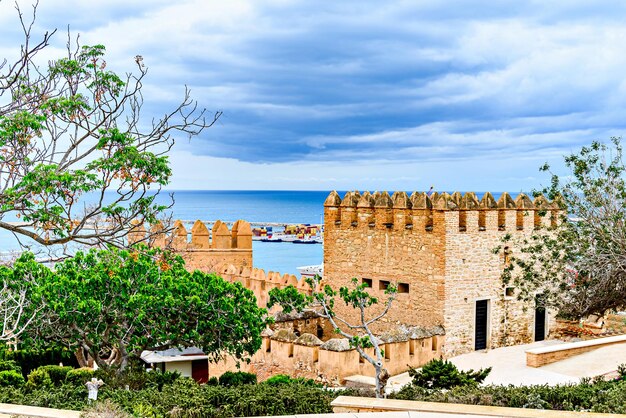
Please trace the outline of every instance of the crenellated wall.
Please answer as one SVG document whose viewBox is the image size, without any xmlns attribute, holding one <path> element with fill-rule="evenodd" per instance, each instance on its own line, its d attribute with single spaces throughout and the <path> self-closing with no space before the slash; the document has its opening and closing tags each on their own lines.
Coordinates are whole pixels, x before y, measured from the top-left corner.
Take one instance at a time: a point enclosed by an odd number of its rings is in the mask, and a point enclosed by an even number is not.
<svg viewBox="0 0 626 418">
<path fill-rule="evenodd" d="M 197 269 L 208 272 L 214 272 L 217 267 L 226 264 L 232 264 L 241 268 L 246 267 L 252 268 L 253 264 L 252 245 L 252 231 L 249 223 L 242 220 L 236 221 L 230 230 L 225 223 L 219 220 L 214 223 L 211 232 L 202 221 L 196 220 L 189 233 L 181 221 L 178 220 L 174 222 L 172 230 L 167 233 L 162 233 L 163 227 L 160 223 L 152 227 L 151 234 L 147 235 L 143 225 L 137 225 L 129 234 L 129 242 L 137 242 L 146 240 L 151 246 L 162 247 L 168 246 L 182 256 L 185 260 L 187 267 L 191 270 Z"/>
<path fill-rule="evenodd" d="M 295 275 L 283 274 L 271 271 L 266 273 L 263 269 L 252 268 L 228 264 L 222 264 L 214 266 L 213 271 L 231 283 L 236 281 L 240 282 L 247 288 L 253 291 L 257 300 L 257 304 L 264 308 L 267 304 L 269 291 L 274 288 L 283 288 L 292 285 L 302 292 L 307 293 L 311 292 L 311 287 L 302 280 L 298 280 Z"/>
<path fill-rule="evenodd" d="M 500 278 L 507 257 L 493 252 L 507 233 L 516 238 L 528 236 L 535 230 L 558 222 L 558 205 L 540 196 L 533 201 L 522 193 L 514 200 L 505 192 L 497 201 L 488 192 L 479 201 L 474 193 L 436 194 L 395 192 L 391 196 L 386 192 L 349 192 L 342 198 L 335 192 L 331 192 L 324 204 L 325 223 L 324 238 L 324 281 L 335 287 L 348 285 L 352 276 L 371 285 L 373 293 L 384 297 L 385 283 L 396 282 L 399 287 L 398 299 L 385 319 L 390 322 L 422 326 L 443 325 L 446 330 L 446 346 L 443 351 L 448 355 L 471 351 L 474 346 L 474 321 L 476 300 L 489 299 L 488 348 L 529 341 L 533 338 L 534 310 L 524 306 L 513 297 L 505 296 L 505 289 Z M 339 307 L 340 314 L 351 315 L 352 309 Z M 383 329 L 387 324 L 381 323 L 378 328 Z M 506 253 L 516 250 L 508 247 Z"/>
<path fill-rule="evenodd" d="M 336 386 L 343 384 L 345 378 L 354 375 L 375 376 L 374 367 L 360 356 L 356 350 L 347 348 L 335 349 L 325 348 L 330 343 L 299 343 L 304 337 L 293 341 L 277 339 L 266 335 L 263 339 L 262 347 L 251 359 L 249 364 L 240 364 L 238 369 L 236 362 L 232 358 L 228 358 L 216 364 L 209 364 L 209 376 L 219 376 L 225 372 L 238 370 L 255 373 L 260 381 L 264 380 L 276 374 L 285 374 L 295 377 L 302 377 L 314 379 L 320 382 Z M 384 366 L 392 376 L 405 372 L 410 367 L 419 367 L 431 360 L 440 357 L 445 337 L 440 335 L 435 335 L 427 337 L 402 341 L 383 343 L 381 347 L 385 350 Z M 367 349 L 369 355 L 373 355 L 373 349 Z M 346 339 L 344 346 L 348 344 Z"/>
</svg>

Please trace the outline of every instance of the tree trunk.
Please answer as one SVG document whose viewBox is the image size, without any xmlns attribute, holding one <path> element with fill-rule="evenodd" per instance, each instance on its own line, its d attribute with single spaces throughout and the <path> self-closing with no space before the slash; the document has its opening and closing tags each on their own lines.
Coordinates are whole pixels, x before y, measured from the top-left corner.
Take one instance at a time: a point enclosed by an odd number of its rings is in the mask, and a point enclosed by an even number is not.
<svg viewBox="0 0 626 418">
<path fill-rule="evenodd" d="M 381 392 L 377 393 L 377 398 L 386 398 L 386 396 L 385 389 L 390 376 L 389 373 L 386 368 L 381 368 L 381 369 L 377 374 L 377 378 L 378 382 L 377 383 L 380 387 L 380 391 Z"/>
</svg>

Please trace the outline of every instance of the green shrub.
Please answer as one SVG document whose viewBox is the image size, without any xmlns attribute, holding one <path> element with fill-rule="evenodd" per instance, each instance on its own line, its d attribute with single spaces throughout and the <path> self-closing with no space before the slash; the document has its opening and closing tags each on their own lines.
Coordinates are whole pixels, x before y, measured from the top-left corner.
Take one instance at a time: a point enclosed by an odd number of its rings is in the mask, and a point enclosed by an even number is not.
<svg viewBox="0 0 626 418">
<path fill-rule="evenodd" d="M 78 368 L 67 371 L 65 381 L 70 384 L 76 386 L 84 386 L 86 382 L 90 380 L 94 375 L 94 370 L 87 368 Z"/>
<path fill-rule="evenodd" d="M 24 386 L 25 380 L 21 373 L 17 371 L 13 370 L 2 370 L 0 373 L 0 387 L 6 387 L 8 386 L 19 387 Z"/>
<path fill-rule="evenodd" d="M 461 371 L 452 363 L 442 359 L 434 359 L 429 362 L 420 369 L 422 370 L 410 369 L 409 374 L 413 379 L 412 384 L 416 386 L 431 389 L 449 389 L 458 386 L 477 386 L 482 383 L 491 371 L 491 367 L 476 371 L 471 370 L 467 371 Z"/>
<path fill-rule="evenodd" d="M 240 372 L 233 372 L 227 371 L 219 377 L 219 384 L 222 386 L 235 386 L 247 384 L 257 384 L 257 377 L 254 373 Z"/>
<path fill-rule="evenodd" d="M 287 384 L 291 382 L 292 380 L 290 376 L 282 374 L 280 374 L 271 377 L 262 383 L 270 385 Z"/>
<path fill-rule="evenodd" d="M 324 386 L 316 382 L 312 379 L 308 379 L 301 377 L 295 378 L 291 378 L 289 375 L 280 374 L 271 377 L 263 382 L 263 384 L 273 385 L 288 384 L 299 384 L 309 386 L 313 386 L 322 387 Z"/>
<path fill-rule="evenodd" d="M 65 382 L 67 375 L 69 371 L 73 370 L 73 368 L 68 366 L 47 365 L 45 366 L 41 366 L 35 370 L 45 370 L 48 374 L 51 380 L 54 385 L 60 385 Z"/>
<path fill-rule="evenodd" d="M 46 388 L 53 386 L 52 380 L 51 380 L 50 376 L 46 370 L 40 369 L 35 369 L 28 375 L 27 380 L 26 386 L 30 389 Z"/>
<path fill-rule="evenodd" d="M 166 384 L 171 384 L 182 375 L 178 372 L 163 372 L 160 370 L 147 371 L 142 364 L 135 364 L 121 372 L 116 367 L 105 368 L 101 368 L 96 371 L 94 376 L 103 380 L 109 388 L 127 388 L 131 390 L 138 390 L 150 387 L 156 387 L 159 391 Z"/>
<path fill-rule="evenodd" d="M 15 371 L 21 374 L 22 370 L 19 364 L 13 360 L 0 360 L 0 371 Z"/>
<path fill-rule="evenodd" d="M 40 350 L 30 349 L 13 350 L 5 345 L 0 344 L 0 360 L 13 360 L 21 367 L 23 376 L 26 376 L 33 370 L 41 366 L 48 365 L 57 365 L 61 363 L 67 366 L 74 367 L 79 367 L 74 353 L 63 347 L 52 345 L 45 349 Z"/>
<path fill-rule="evenodd" d="M 219 385 L 219 381 L 217 377 L 213 376 L 214 377 L 210 377 L 207 382 L 207 385 L 214 386 L 215 386 Z"/>
</svg>

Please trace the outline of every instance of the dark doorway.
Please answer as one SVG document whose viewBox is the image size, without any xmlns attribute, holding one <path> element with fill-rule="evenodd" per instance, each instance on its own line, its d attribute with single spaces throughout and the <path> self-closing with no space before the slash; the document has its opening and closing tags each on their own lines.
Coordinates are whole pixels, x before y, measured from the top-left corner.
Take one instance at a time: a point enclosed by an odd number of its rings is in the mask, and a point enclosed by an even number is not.
<svg viewBox="0 0 626 418">
<path fill-rule="evenodd" d="M 475 350 L 482 350 L 487 348 L 487 344 L 488 306 L 488 300 L 481 300 L 476 302 L 475 332 Z"/>
<path fill-rule="evenodd" d="M 196 382 L 201 383 L 206 383 L 208 380 L 208 360 L 192 360 L 192 377 Z"/>
<path fill-rule="evenodd" d="M 542 295 L 537 295 L 535 299 L 535 325 L 534 329 L 535 336 L 534 341 L 543 341 L 545 338 L 545 329 L 546 315 L 545 306 Z"/>
</svg>

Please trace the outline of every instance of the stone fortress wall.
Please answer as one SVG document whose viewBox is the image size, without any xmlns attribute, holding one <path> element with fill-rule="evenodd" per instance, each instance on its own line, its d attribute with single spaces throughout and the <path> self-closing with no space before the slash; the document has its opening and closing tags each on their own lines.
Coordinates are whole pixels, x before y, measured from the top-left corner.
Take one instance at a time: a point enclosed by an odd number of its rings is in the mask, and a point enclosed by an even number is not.
<svg viewBox="0 0 626 418">
<path fill-rule="evenodd" d="M 161 233 L 162 227 L 158 226 L 151 231 L 149 244 L 156 247 L 168 247 L 179 254 L 185 261 L 188 270 L 199 270 L 210 273 L 216 273 L 229 282 L 239 281 L 247 288 L 253 291 L 259 305 L 264 308 L 267 304 L 269 291 L 273 288 L 281 288 L 292 285 L 304 292 L 311 292 L 310 287 L 294 275 L 284 274 L 271 271 L 267 272 L 253 267 L 252 231 L 249 223 L 243 220 L 237 220 L 229 230 L 227 224 L 219 220 L 214 223 L 210 232 L 202 221 L 196 220 L 189 232 L 181 221 L 174 221 L 172 230 L 167 233 Z M 143 226 L 137 226 L 129 235 L 129 242 L 140 242 L 147 238 L 147 233 Z"/>
<path fill-rule="evenodd" d="M 506 289 L 500 277 L 508 255 L 516 249 L 508 248 L 500 254 L 494 254 L 493 249 L 502 245 L 502 239 L 507 233 L 516 238 L 528 237 L 537 228 L 548 226 L 558 221 L 558 206 L 539 196 L 533 201 L 521 193 L 514 201 L 507 192 L 496 201 L 489 192 L 479 201 L 474 193 L 436 194 L 395 192 L 391 196 L 386 192 L 349 192 L 342 198 L 332 191 L 324 203 L 324 283 L 333 287 L 350 286 L 352 277 L 369 285 L 373 294 L 384 300 L 384 291 L 391 282 L 398 286 L 397 298 L 388 314 L 373 328 L 378 335 L 407 326 L 424 330 L 439 326 L 440 334 L 423 337 L 392 339 L 385 342 L 385 365 L 391 373 L 405 371 L 407 365 L 417 367 L 434 358 L 459 354 L 474 350 L 476 300 L 489 300 L 487 348 L 533 341 L 535 309 L 516 300 L 515 289 Z M 293 285 L 303 292 L 311 292 L 309 286 L 295 276 L 253 268 L 251 227 L 247 221 L 239 220 L 229 229 L 225 223 L 217 221 L 210 230 L 200 221 L 196 221 L 189 232 L 179 220 L 169 234 L 156 234 L 153 245 L 170 246 L 181 254 L 190 268 L 218 274 L 230 282 L 238 281 L 254 292 L 260 306 L 266 306 L 269 290 Z M 273 328 L 278 336 L 266 335 L 261 349 L 244 368 L 259 374 L 263 378 L 279 373 L 338 381 L 352 374 L 374 375 L 370 365 L 359 358 L 355 350 L 322 345 L 335 333 L 317 319 L 315 327 L 298 320 L 278 322 Z M 227 370 L 237 370 L 234 362 L 228 360 L 210 367 L 210 375 L 218 375 Z M 339 315 L 354 319 L 355 311 L 339 302 L 335 308 Z M 145 232 L 139 227 L 133 232 L 135 240 L 145 237 Z M 297 338 L 284 338 L 285 331 Z"/>
<path fill-rule="evenodd" d="M 449 356 L 474 350 L 474 322 L 477 300 L 488 300 L 487 348 L 533 341 L 535 306 L 527 306 L 516 300 L 516 289 L 506 289 L 500 277 L 508 257 L 516 248 L 507 248 L 498 255 L 492 251 L 502 244 L 503 237 L 508 234 L 515 238 L 529 237 L 536 229 L 557 223 L 559 207 L 540 196 L 533 201 L 522 193 L 514 200 L 506 192 L 496 201 L 489 192 L 479 201 L 474 193 L 436 194 L 395 192 L 391 197 L 388 193 L 349 192 L 342 198 L 332 191 L 325 202 L 324 257 L 324 282 L 334 287 L 348 286 L 352 277 L 371 286 L 374 294 L 384 298 L 384 290 L 390 282 L 398 285 L 397 299 L 384 321 L 379 324 L 379 331 L 393 323 L 421 326 L 443 325 L 446 332 L 446 344 L 442 352 Z M 340 314 L 348 316 L 355 315 L 351 310 L 336 307 Z"/>
<path fill-rule="evenodd" d="M 209 376 L 220 376 L 223 372 L 240 370 L 257 374 L 259 380 L 264 380 L 276 374 L 285 374 L 295 377 L 301 377 L 313 379 L 319 382 L 335 386 L 345 384 L 345 378 L 355 375 L 374 376 L 375 371 L 372 365 L 361 357 L 356 350 L 350 348 L 347 339 L 332 339 L 325 341 L 320 340 L 313 335 L 305 333 L 297 336 L 287 329 L 278 329 L 277 331 L 268 333 L 264 336 L 261 349 L 253 355 L 249 364 L 241 363 L 238 369 L 236 362 L 230 357 L 216 364 L 209 364 Z M 445 337 L 439 333 L 423 333 L 411 335 L 409 331 L 400 338 L 394 338 L 380 344 L 385 353 L 383 361 L 385 367 L 391 375 L 403 373 L 410 367 L 419 367 L 433 359 L 441 357 L 443 344 Z M 369 355 L 373 355 L 373 349 L 367 349 Z"/>
</svg>

